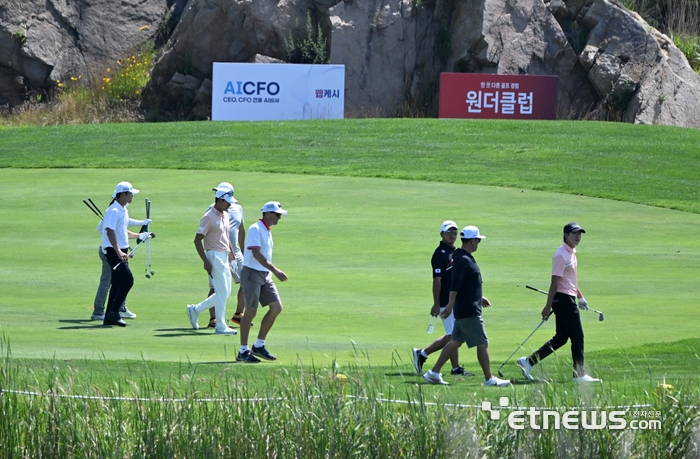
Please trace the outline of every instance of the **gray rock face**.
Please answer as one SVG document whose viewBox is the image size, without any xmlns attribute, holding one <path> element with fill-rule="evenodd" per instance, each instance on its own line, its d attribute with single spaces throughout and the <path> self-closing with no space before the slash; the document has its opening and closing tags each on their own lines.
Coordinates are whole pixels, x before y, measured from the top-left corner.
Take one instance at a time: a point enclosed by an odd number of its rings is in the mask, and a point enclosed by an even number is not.
<svg viewBox="0 0 700 459">
<path fill-rule="evenodd" d="M 107 61 L 114 60 L 146 38 L 138 28 L 145 25 L 154 34 L 167 6 L 183 14 L 153 70 L 151 83 L 144 94 L 143 105 L 172 117 L 208 118 L 210 112 L 212 62 L 280 62 L 288 59 L 284 41 L 305 37 L 307 14 L 326 38 L 330 63 L 346 65 L 346 117 L 436 115 L 439 73 L 445 71 L 511 74 L 552 75 L 559 76 L 557 117 L 561 119 L 618 119 L 626 122 L 668 124 L 700 128 L 700 79 L 670 39 L 613 0 L 339 0 L 123 0 L 117 3 L 104 0 L 5 0 L 0 9 L 0 103 L 16 100 L 23 88 L 50 85 L 53 80 L 80 74 L 88 78 Z"/>
<path fill-rule="evenodd" d="M 16 103 L 29 88 L 47 88 L 57 80 L 67 80 L 72 76 L 80 76 L 87 80 L 100 77 L 110 63 L 123 57 L 156 34 L 167 7 L 167 0 L 121 0 L 116 2 L 111 0 L 3 0 L 0 11 L 0 104 Z M 9 80 L 14 82 L 10 89 Z"/>
</svg>

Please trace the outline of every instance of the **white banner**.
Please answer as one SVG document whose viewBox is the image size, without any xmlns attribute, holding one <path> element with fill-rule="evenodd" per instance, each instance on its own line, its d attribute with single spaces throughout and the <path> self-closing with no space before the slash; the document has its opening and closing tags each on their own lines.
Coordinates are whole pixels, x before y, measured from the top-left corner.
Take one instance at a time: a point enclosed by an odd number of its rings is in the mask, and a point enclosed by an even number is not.
<svg viewBox="0 0 700 459">
<path fill-rule="evenodd" d="M 250 63 L 214 63 L 212 85 L 212 120 L 252 120 L 333 119 L 344 119 L 344 65 L 272 64 Z"/>
</svg>

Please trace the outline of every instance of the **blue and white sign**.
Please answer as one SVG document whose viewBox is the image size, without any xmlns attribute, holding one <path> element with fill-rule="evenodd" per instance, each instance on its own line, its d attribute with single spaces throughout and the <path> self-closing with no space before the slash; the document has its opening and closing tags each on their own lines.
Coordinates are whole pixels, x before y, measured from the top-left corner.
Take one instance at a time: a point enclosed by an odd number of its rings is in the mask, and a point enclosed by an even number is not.
<svg viewBox="0 0 700 459">
<path fill-rule="evenodd" d="M 344 119 L 344 82 L 345 72 L 344 65 L 274 64 L 250 63 L 214 63 L 212 85 L 212 120 L 232 120 L 236 121 L 314 119 Z"/>
</svg>

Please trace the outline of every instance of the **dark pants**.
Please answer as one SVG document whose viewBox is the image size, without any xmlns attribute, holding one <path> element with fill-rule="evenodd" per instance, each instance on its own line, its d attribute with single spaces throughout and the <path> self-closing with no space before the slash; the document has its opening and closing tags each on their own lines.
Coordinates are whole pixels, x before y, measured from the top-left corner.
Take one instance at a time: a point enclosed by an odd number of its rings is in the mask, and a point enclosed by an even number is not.
<svg viewBox="0 0 700 459">
<path fill-rule="evenodd" d="M 551 306 L 556 318 L 556 331 L 554 337 L 543 345 L 539 350 L 532 354 L 529 358 L 530 363 L 533 365 L 542 360 L 564 345 L 570 338 L 572 358 L 574 365 L 574 376 L 580 376 L 585 373 L 583 369 L 584 361 L 584 336 L 579 311 L 574 297 L 561 293 L 556 293 Z"/>
<path fill-rule="evenodd" d="M 113 248 L 107 246 L 106 251 L 106 258 L 109 265 L 112 269 L 118 264 L 120 265 L 112 271 L 111 284 L 106 311 L 107 314 L 119 314 L 120 307 L 125 300 L 134 283 L 134 279 L 127 262 L 122 262 Z"/>
</svg>

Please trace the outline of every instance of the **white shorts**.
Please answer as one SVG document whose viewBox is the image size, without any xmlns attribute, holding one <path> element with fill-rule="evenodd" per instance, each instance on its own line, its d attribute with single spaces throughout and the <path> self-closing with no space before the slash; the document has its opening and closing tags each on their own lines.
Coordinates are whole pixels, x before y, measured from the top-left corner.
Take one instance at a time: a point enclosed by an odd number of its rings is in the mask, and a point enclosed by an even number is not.
<svg viewBox="0 0 700 459">
<path fill-rule="evenodd" d="M 445 319 L 441 319 L 445 330 L 445 334 L 448 335 L 452 335 L 454 327 L 455 320 L 454 317 L 454 311 L 452 311 L 450 315 Z M 445 308 L 443 307 L 441 308 L 440 309 L 441 313 L 443 312 Z"/>
</svg>

